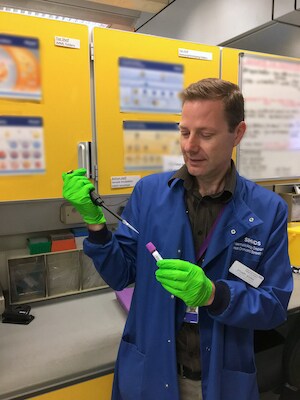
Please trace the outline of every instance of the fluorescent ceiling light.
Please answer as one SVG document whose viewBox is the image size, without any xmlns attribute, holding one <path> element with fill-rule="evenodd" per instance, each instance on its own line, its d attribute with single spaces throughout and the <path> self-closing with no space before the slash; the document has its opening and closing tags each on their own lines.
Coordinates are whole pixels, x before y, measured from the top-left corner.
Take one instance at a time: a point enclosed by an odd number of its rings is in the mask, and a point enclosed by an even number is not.
<svg viewBox="0 0 300 400">
<path fill-rule="evenodd" d="M 8 7 L 0 7 L 0 11 L 2 11 L 11 13 L 22 14 L 35 17 L 49 19 L 54 19 L 56 20 L 68 22 L 82 24 L 86 25 L 91 26 L 106 28 L 110 27 L 110 25 L 91 21 L 77 19 L 68 17 L 60 16 L 52 14 L 46 14 L 39 12 L 24 10 L 19 9 L 15 9 Z"/>
</svg>

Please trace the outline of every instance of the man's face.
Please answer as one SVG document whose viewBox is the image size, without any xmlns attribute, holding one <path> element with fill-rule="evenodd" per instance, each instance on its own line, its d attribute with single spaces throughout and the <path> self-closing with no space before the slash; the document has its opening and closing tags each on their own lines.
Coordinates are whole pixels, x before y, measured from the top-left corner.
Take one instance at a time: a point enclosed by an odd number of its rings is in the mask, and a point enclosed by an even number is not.
<svg viewBox="0 0 300 400">
<path fill-rule="evenodd" d="M 185 163 L 190 174 L 197 177 L 199 183 L 213 181 L 219 177 L 222 177 L 229 167 L 233 149 L 240 141 L 245 131 L 246 127 L 245 123 L 241 122 L 236 128 L 234 132 L 230 132 L 225 115 L 223 102 L 219 100 L 214 101 L 210 100 L 198 100 L 194 101 L 187 101 L 183 104 L 181 121 L 179 125 L 180 129 L 180 139 L 181 149 Z"/>
</svg>

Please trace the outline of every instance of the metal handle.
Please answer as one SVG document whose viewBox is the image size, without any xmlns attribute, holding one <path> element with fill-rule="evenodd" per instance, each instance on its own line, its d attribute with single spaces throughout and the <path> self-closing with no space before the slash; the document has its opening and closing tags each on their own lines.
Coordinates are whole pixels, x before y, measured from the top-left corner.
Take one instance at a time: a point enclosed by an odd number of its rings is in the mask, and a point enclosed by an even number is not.
<svg viewBox="0 0 300 400">
<path fill-rule="evenodd" d="M 90 150 L 91 142 L 79 142 L 77 147 L 78 153 L 77 151 L 78 157 L 78 168 L 85 168 L 87 171 L 87 177 L 90 178 L 91 176 L 91 163 Z"/>
</svg>

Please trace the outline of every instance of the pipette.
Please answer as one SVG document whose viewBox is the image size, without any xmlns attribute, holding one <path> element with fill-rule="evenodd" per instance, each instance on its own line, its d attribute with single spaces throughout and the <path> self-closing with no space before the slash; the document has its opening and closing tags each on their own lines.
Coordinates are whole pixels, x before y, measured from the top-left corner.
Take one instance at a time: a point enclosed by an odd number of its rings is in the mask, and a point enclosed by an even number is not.
<svg viewBox="0 0 300 400">
<path fill-rule="evenodd" d="M 100 196 L 95 190 L 93 190 L 90 192 L 90 196 L 93 203 L 105 209 L 126 226 L 138 234 L 140 233 L 130 224 L 124 219 L 120 216 L 108 208 L 104 203 L 104 201 Z"/>
</svg>

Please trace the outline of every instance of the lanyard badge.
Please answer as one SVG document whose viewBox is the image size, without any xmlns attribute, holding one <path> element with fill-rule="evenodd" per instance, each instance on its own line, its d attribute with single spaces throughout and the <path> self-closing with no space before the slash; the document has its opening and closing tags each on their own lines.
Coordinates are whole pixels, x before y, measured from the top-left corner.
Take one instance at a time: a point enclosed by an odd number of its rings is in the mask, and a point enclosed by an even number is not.
<svg viewBox="0 0 300 400">
<path fill-rule="evenodd" d="M 188 323 L 197 324 L 199 319 L 198 316 L 198 307 L 187 307 L 186 312 L 184 318 L 184 322 Z"/>
</svg>

